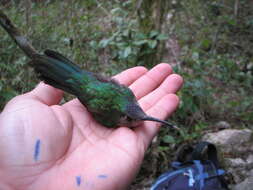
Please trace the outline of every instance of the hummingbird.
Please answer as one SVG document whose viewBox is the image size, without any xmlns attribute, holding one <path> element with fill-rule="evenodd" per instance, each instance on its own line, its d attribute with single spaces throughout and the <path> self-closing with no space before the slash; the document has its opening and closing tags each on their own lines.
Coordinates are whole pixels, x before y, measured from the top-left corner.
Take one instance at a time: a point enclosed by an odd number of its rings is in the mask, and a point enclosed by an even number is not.
<svg viewBox="0 0 253 190">
<path fill-rule="evenodd" d="M 33 67 L 38 78 L 47 84 L 71 94 L 77 97 L 79 100 L 87 109 L 98 123 L 110 128 L 115 128 L 121 126 L 134 127 L 138 125 L 143 121 L 150 121 L 159 122 L 169 127 L 178 128 L 170 123 L 166 121 L 155 118 L 146 114 L 139 105 L 135 96 L 131 90 L 114 79 L 81 69 L 78 65 L 74 63 L 69 59 L 57 52 L 52 50 L 45 50 L 43 54 L 38 53 L 35 49 L 29 42 L 25 36 L 14 26 L 9 18 L 0 10 L 0 24 L 7 32 L 16 43 L 31 60 L 28 64 Z"/>
</svg>

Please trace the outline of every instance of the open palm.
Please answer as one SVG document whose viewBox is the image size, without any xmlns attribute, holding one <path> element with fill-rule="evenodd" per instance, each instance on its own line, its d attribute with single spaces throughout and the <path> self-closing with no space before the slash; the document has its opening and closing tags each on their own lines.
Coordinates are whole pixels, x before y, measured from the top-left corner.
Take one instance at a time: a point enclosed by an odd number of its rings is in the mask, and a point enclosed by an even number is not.
<svg viewBox="0 0 253 190">
<path fill-rule="evenodd" d="M 6 106 L 0 116 L 0 189 L 31 190 L 54 190 L 59 189 L 64 190 L 81 189 L 104 189 L 117 190 L 126 188 L 131 182 L 137 173 L 143 159 L 146 150 L 153 137 L 158 133 L 160 123 L 146 122 L 132 130 L 123 126 L 116 129 L 109 129 L 95 122 L 92 117 L 82 104 L 76 99 L 68 102 L 62 105 L 58 105 L 62 97 L 63 92 L 41 82 L 33 91 L 13 98 Z M 174 93 L 178 91 L 182 84 L 182 80 L 180 76 L 173 74 L 169 65 L 165 64 L 160 64 L 149 71 L 142 67 L 137 67 L 129 69 L 114 77 L 121 83 L 127 85 L 132 89 L 144 111 L 150 115 L 161 119 L 165 118 L 175 110 L 179 101 L 177 97 Z"/>
</svg>

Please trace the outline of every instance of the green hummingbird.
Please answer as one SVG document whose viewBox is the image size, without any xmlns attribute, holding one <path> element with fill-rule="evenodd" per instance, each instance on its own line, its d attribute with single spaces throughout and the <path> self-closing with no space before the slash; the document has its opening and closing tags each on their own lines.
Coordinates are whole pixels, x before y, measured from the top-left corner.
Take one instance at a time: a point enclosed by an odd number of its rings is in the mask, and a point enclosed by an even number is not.
<svg viewBox="0 0 253 190">
<path fill-rule="evenodd" d="M 45 50 L 43 54 L 38 53 L 28 41 L 12 23 L 8 17 L 0 10 L 0 25 L 4 28 L 17 44 L 31 60 L 29 63 L 34 69 L 39 79 L 43 80 L 47 84 L 67 92 L 76 96 L 92 115 L 97 122 L 107 127 L 114 128 L 120 126 L 134 127 L 146 120 L 151 121 L 159 122 L 168 126 L 178 129 L 176 126 L 174 126 L 166 121 L 149 116 L 141 109 L 132 91 L 127 87 L 118 83 L 116 80 L 99 75 L 95 73 L 83 70 L 77 65 L 70 60 L 59 53 L 51 50 Z"/>
</svg>

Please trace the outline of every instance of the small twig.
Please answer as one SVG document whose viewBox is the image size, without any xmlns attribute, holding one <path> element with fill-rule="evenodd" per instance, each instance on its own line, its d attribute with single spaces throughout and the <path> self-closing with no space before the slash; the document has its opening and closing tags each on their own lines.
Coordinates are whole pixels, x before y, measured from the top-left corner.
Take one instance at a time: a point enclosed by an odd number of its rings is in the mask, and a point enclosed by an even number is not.
<svg viewBox="0 0 253 190">
<path fill-rule="evenodd" d="M 26 23 L 28 29 L 31 25 L 30 22 L 31 8 L 31 0 L 25 0 L 25 9 Z"/>
<path fill-rule="evenodd" d="M 235 0 L 234 9 L 234 15 L 236 19 L 238 15 L 239 5 L 239 0 Z"/>
<path fill-rule="evenodd" d="M 222 27 L 222 24 L 224 24 L 220 21 L 219 21 L 216 32 L 215 33 L 214 38 L 213 36 L 211 51 L 210 49 L 211 54 L 214 54 L 215 53 L 216 43 L 217 45 L 218 36 Z M 224 4 L 224 0 L 222 2 L 223 6 Z"/>
<path fill-rule="evenodd" d="M 137 12 L 140 8 L 143 2 L 143 0 L 138 0 L 138 2 L 136 4 L 136 10 Z"/>
<path fill-rule="evenodd" d="M 216 43 L 217 45 L 218 36 L 222 27 L 222 24 L 221 21 L 217 27 L 217 29 L 214 36 L 212 41 L 211 54 L 214 54 L 215 53 Z"/>
</svg>

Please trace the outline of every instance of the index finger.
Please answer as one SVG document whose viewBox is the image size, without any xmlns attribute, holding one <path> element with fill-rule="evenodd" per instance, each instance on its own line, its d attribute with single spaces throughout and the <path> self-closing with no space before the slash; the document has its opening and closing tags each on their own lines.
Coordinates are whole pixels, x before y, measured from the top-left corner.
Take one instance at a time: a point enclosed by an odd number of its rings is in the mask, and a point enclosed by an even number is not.
<svg viewBox="0 0 253 190">
<path fill-rule="evenodd" d="M 138 67 L 134 67 L 126 70 L 120 73 L 113 77 L 112 78 L 117 80 L 120 84 L 125 84 L 123 85 L 129 86 L 136 80 L 146 73 L 147 71 L 147 69 L 146 68 L 141 66 L 136 66 Z"/>
</svg>

